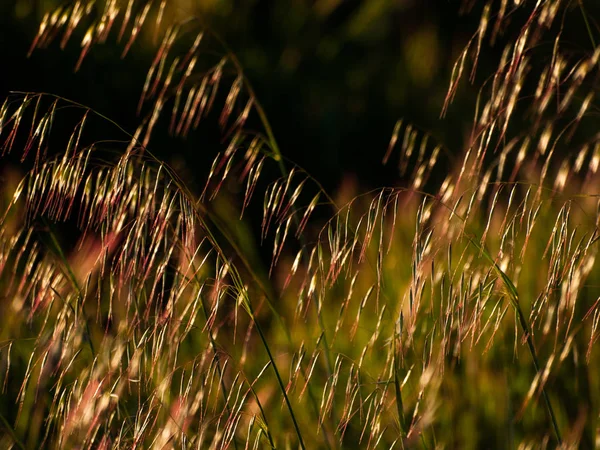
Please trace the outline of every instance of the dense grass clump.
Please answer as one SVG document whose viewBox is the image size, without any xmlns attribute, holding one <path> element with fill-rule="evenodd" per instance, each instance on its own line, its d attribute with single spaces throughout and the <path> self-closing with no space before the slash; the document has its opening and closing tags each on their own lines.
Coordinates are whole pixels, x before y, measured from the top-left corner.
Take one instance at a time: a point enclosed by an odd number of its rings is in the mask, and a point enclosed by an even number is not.
<svg viewBox="0 0 600 450">
<path fill-rule="evenodd" d="M 452 98 L 464 82 L 483 80 L 473 110 L 472 130 L 461 149 L 449 149 L 405 120 L 398 121 L 382 163 L 396 165 L 407 183 L 363 193 L 350 186 L 332 195 L 304 170 L 288 161 L 238 59 L 217 36 L 193 21 L 179 22 L 168 1 L 74 1 L 46 14 L 32 42 L 31 53 L 53 45 L 82 45 L 76 68 L 104 41 L 118 41 L 123 58 L 129 58 L 139 40 L 157 43 L 145 80 L 140 78 L 139 127 L 130 133 L 93 109 L 47 93 L 12 93 L 0 107 L 0 142 L 4 157 L 18 157 L 27 170 L 21 181 L 6 182 L 2 191 L 5 206 L 0 224 L 0 448 L 501 448 L 594 447 L 600 439 L 599 333 L 600 269 L 596 260 L 600 236 L 600 137 L 595 126 L 600 50 L 583 2 L 549 1 L 527 2 L 489 1 L 481 10 L 479 28 L 456 62 L 442 113 L 452 115 Z M 219 131 L 222 145 L 205 149 L 214 159 L 202 186 L 192 185 L 180 171 L 155 157 L 153 137 L 162 130 L 182 140 L 207 124 Z M 583 18 L 588 27 L 591 48 L 563 54 L 562 25 Z M 483 48 L 501 37 L 506 44 L 493 74 L 479 74 L 476 66 Z M 268 250 L 270 261 L 265 265 L 254 244 Z M 260 213 L 259 233 L 248 223 Z"/>
</svg>

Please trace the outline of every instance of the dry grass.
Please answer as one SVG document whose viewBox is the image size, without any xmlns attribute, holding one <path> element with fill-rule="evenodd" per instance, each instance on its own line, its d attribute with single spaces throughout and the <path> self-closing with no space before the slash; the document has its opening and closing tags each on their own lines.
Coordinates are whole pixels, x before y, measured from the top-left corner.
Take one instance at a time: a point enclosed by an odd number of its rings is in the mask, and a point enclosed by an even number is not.
<svg viewBox="0 0 600 450">
<path fill-rule="evenodd" d="M 45 16 L 30 51 L 58 43 L 67 47 L 82 31 L 81 56 L 75 67 L 110 36 L 117 36 L 125 58 L 141 35 L 158 43 L 139 101 L 140 127 L 131 135 L 122 130 L 122 143 L 87 143 L 87 122 L 110 122 L 93 110 L 49 94 L 13 93 L 0 107 L 1 150 L 18 154 L 34 167 L 12 191 L 0 229 L 0 302 L 4 325 L 0 328 L 1 446 L 23 448 L 438 448 L 592 446 L 599 440 L 598 327 L 600 320 L 598 277 L 600 139 L 583 123 L 594 119 L 600 51 L 583 5 L 559 0 L 534 2 L 490 1 L 483 9 L 479 29 L 455 65 L 443 113 L 452 114 L 452 97 L 468 75 L 474 82 L 481 48 L 502 35 L 511 17 L 527 17 L 504 50 L 496 71 L 481 85 L 469 138 L 452 168 L 444 168 L 444 147 L 403 120 L 398 122 L 383 160 L 397 165 L 410 182 L 407 187 L 343 193 L 335 201 L 303 170 L 285 162 L 267 118 L 236 58 L 209 30 L 170 22 L 169 2 L 105 1 L 73 2 Z M 171 134 L 185 138 L 210 114 L 218 114 L 224 140 L 202 192 L 191 192 L 173 169 L 152 155 L 152 130 L 166 123 Z M 254 203 L 263 204 L 262 245 L 272 245 L 272 267 L 257 268 L 236 225 L 244 223 L 244 210 Z M 593 48 L 576 58 L 561 52 L 561 24 L 584 14 Z M 67 107 L 80 117 L 59 155 L 51 131 Z M 75 222 L 81 233 L 74 249 L 62 243 L 55 224 Z M 261 120 L 263 131 L 250 133 L 244 125 L 251 115 Z M 264 180 L 264 167 L 271 165 L 280 171 L 280 179 Z M 206 56 L 216 45 L 223 57 L 214 66 Z M 241 197 L 228 191 L 230 184 L 243 186 Z M 435 183 L 433 172 L 445 174 L 442 183 Z M 543 57 L 549 43 L 554 46 L 549 59 Z M 329 220 L 313 220 L 316 209 Z"/>
</svg>

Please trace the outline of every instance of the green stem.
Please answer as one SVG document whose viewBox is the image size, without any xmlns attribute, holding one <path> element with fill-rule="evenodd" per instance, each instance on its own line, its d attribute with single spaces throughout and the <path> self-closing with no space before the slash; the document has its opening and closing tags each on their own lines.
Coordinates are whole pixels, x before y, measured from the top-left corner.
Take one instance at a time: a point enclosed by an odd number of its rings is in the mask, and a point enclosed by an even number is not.
<svg viewBox="0 0 600 450">
<path fill-rule="evenodd" d="M 518 318 L 519 323 L 525 336 L 529 351 L 531 355 L 536 373 L 541 375 L 540 366 L 529 325 L 519 303 L 518 293 L 515 286 L 509 278 L 497 264 L 488 252 L 482 246 L 466 234 L 468 240 L 479 250 L 492 265 L 494 269 L 499 275 L 509 292 L 509 298 Z M 550 418 L 555 436 L 560 447 L 562 443 L 561 435 L 553 408 L 544 385 L 542 385 L 541 390 L 547 412 Z"/>
<path fill-rule="evenodd" d="M 242 66 L 236 56 L 219 37 L 215 35 L 228 54 L 229 57 L 244 80 L 244 84 L 249 96 L 253 99 L 255 109 L 258 114 L 265 131 L 269 145 L 274 154 L 273 158 L 277 163 L 280 172 L 283 178 L 287 178 L 289 173 L 285 165 L 282 153 L 275 137 L 270 123 L 262 105 L 258 99 L 251 84 L 244 74 Z M 318 302 L 314 302 L 318 322 L 322 338 L 322 342 L 325 353 L 326 367 L 329 378 L 333 373 L 331 355 L 324 322 Z M 296 207 L 292 204 L 292 218 L 295 228 L 299 229 L 300 222 L 296 213 Z M 306 247 L 306 242 L 303 235 L 300 233 L 299 238 L 302 248 Z M 305 263 L 307 263 L 307 257 L 303 251 L 302 256 Z M 288 192 L 288 197 L 291 197 L 292 193 Z M 333 407 L 335 410 L 335 402 Z"/>
<path fill-rule="evenodd" d="M 250 314 L 250 316 L 254 323 L 265 348 L 277 379 L 278 383 L 291 417 L 297 435 L 299 440 L 299 444 L 302 450 L 306 449 L 299 426 L 294 413 L 284 385 L 269 346 L 261 328 L 261 327 L 255 317 L 249 301 L 247 303 Z"/>
<path fill-rule="evenodd" d="M 587 31 L 594 50 L 596 49 L 596 43 L 588 20 L 587 15 L 584 8 L 582 0 L 579 0 L 580 11 L 581 11 Z"/>
<path fill-rule="evenodd" d="M 517 313 L 521 327 L 526 336 L 527 344 L 532 357 L 534 366 L 538 374 L 541 374 L 540 367 L 533 341 L 529 328 L 523 313 L 518 304 L 517 305 Z M 548 395 L 544 385 L 542 385 L 542 396 L 548 413 L 550 417 L 555 435 L 559 445 L 562 445 L 562 440 L 561 435 L 555 415 L 555 414 Z"/>
<path fill-rule="evenodd" d="M 251 319 L 256 326 L 264 346 L 267 352 L 277 378 L 291 415 L 303 450 L 305 449 L 298 425 L 278 370 L 269 348 L 267 342 L 257 321 L 248 299 L 246 299 L 247 311 Z M 206 233 L 209 240 L 213 245 L 216 251 L 226 260 L 224 253 L 220 248 L 210 226 L 206 222 L 198 210 L 194 209 L 196 215 Z M 243 289 L 243 285 L 242 278 L 235 267 L 236 266 L 232 266 L 231 271 L 231 275 L 238 285 L 238 289 Z M 179 184 L 178 179 L 168 170 L 166 172 L 173 176 L 173 180 L 184 195 L 191 199 L 192 197 L 183 184 Z M 257 277 L 251 269 L 251 266 L 248 266 L 253 277 L 258 283 L 265 296 L 269 299 L 269 293 Z M 232 237 L 227 239 L 234 248 L 244 262 L 243 254 L 238 249 Z M 228 236 L 225 230 L 219 227 L 219 223 L 213 220 L 213 223 L 225 238 Z M 286 331 L 286 336 L 288 341 L 292 338 Z M 201 206 L 196 203 L 191 202 L 197 207 Z M 274 315 L 278 316 L 278 312 L 274 311 Z M 326 441 L 329 448 L 329 441 Z M 309 396 L 310 394 L 310 385 L 309 387 Z"/>
<path fill-rule="evenodd" d="M 245 75 L 241 64 L 234 52 L 228 46 L 222 38 L 212 31 L 211 33 L 223 48 L 241 76 L 243 80 L 245 88 L 248 94 L 253 100 L 254 106 L 266 134 L 267 140 L 273 153 L 273 158 L 277 163 L 280 172 L 282 177 L 286 178 L 290 175 L 285 165 L 282 153 L 273 132 L 272 127 L 263 107 L 255 93 L 252 85 Z M 326 370 L 330 378 L 333 374 L 331 355 L 323 318 L 318 303 L 314 302 L 315 310 L 322 338 L 322 345 L 325 353 L 326 365 Z M 295 206 L 292 204 L 292 218 L 295 228 L 299 229 L 300 222 L 297 215 Z M 306 242 L 303 235 L 299 235 L 300 245 L 306 248 Z M 327 434 L 323 428 L 328 448 L 331 448 Z M 307 258 L 303 251 L 302 257 L 305 263 L 307 263 Z M 333 413 L 335 416 L 335 401 L 333 407 Z M 313 396 L 309 386 L 309 395 Z M 288 197 L 292 195 L 288 192 Z"/>
<path fill-rule="evenodd" d="M 228 402 L 228 392 L 227 388 L 225 384 L 219 356 L 218 349 L 210 328 L 207 328 L 208 335 L 212 350 L 215 356 L 216 366 L 220 381 L 222 395 L 224 400 L 227 412 L 231 417 L 231 409 Z M 205 304 L 204 299 L 200 294 L 200 300 L 205 321 L 208 323 L 208 317 Z M 237 449 L 237 445 L 234 434 L 233 439 L 234 448 Z"/>
<path fill-rule="evenodd" d="M 221 383 L 221 387 L 227 411 L 231 416 L 231 409 L 227 400 L 228 396 L 227 389 L 224 383 L 216 342 L 212 334 L 212 330 L 208 329 L 208 334 L 211 347 L 215 356 L 218 371 Z M 262 418 L 265 424 L 266 428 L 265 432 L 269 441 L 269 443 L 272 449 L 276 448 L 270 432 L 268 422 L 261 403 L 251 383 L 249 383 L 251 389 L 261 413 Z M 207 310 L 204 302 L 204 298 L 200 296 L 202 308 L 201 308 L 206 322 L 208 323 L 208 319 Z M 235 447 L 237 450 L 237 445 L 234 437 L 233 441 Z"/>
</svg>

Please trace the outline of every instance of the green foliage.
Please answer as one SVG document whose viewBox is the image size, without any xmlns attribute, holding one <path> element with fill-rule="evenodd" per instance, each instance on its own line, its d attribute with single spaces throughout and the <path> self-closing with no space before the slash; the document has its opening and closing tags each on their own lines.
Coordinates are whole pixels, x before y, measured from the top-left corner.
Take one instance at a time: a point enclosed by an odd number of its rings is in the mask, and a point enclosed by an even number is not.
<svg viewBox="0 0 600 450">
<path fill-rule="evenodd" d="M 53 94 L 13 91 L 0 107 L 0 139 L 3 155 L 17 156 L 27 170 L 20 183 L 6 182 L 0 234 L 0 385 L 0 446 L 24 448 L 542 448 L 555 445 L 592 448 L 598 439 L 598 325 L 600 321 L 598 278 L 600 139 L 593 125 L 600 53 L 594 21 L 583 6 L 558 0 L 526 4 L 489 1 L 480 12 L 479 28 L 457 60 L 442 112 L 452 115 L 452 98 L 468 76 L 476 82 L 477 62 L 489 43 L 502 37 L 507 42 L 493 74 L 485 74 L 474 109 L 472 131 L 447 165 L 448 148 L 404 119 L 398 121 L 382 162 L 397 165 L 406 185 L 363 192 L 350 183 L 331 195 L 309 173 L 289 161 L 239 60 L 218 35 L 195 20 L 182 22 L 175 3 L 114 0 L 65 3 L 43 17 L 30 51 L 58 44 L 67 49 L 80 39 L 81 54 L 76 67 L 109 40 L 116 40 L 125 61 L 143 46 L 154 46 L 145 80 L 139 80 L 138 126 L 132 133 L 95 110 Z M 203 187 L 196 189 L 182 170 L 156 157 L 157 133 L 164 129 L 181 141 L 204 127 L 219 131 L 220 145 L 206 144 L 213 160 Z M 592 49 L 576 55 L 562 52 L 562 26 L 583 16 Z M 367 22 L 392 3 L 365 4 L 363 15 L 350 22 L 348 33 L 361 36 Z M 412 68 L 425 74 L 436 57 L 434 50 Z M 430 36 L 424 31 L 415 51 L 426 52 Z M 262 226 L 255 234 L 251 221 L 258 212 Z M 335 2 L 320 2 L 321 8 L 336 8 Z M 264 263 L 260 252 L 268 249 L 270 262 Z"/>
</svg>

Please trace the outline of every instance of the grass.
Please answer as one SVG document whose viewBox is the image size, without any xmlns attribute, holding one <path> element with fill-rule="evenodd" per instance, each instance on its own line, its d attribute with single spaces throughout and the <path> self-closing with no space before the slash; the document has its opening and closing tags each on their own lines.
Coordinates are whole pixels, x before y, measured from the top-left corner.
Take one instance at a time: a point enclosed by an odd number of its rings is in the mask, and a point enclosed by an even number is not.
<svg viewBox="0 0 600 450">
<path fill-rule="evenodd" d="M 57 41 L 63 48 L 82 38 L 78 66 L 106 39 L 118 39 L 124 58 L 134 52 L 136 39 L 159 42 L 145 80 L 140 80 L 139 127 L 129 132 L 98 112 L 70 100 L 45 93 L 12 93 L 0 107 L 0 140 L 4 154 L 16 154 L 28 169 L 20 182 L 3 188 L 6 207 L 0 226 L 0 305 L 4 315 L 0 335 L 0 446 L 23 448 L 522 448 L 593 448 L 600 438 L 597 371 L 600 365 L 596 344 L 600 319 L 598 277 L 600 142 L 594 126 L 600 48 L 595 46 L 597 31 L 582 2 L 489 3 L 482 10 L 479 28 L 457 60 L 442 113 L 452 114 L 452 100 L 468 73 L 473 84 L 483 76 L 470 133 L 461 149 L 449 149 L 404 119 L 396 124 L 383 163 L 396 164 L 407 185 L 363 192 L 352 186 L 330 194 L 311 175 L 288 160 L 240 62 L 219 38 L 197 22 L 169 23 L 169 3 L 112 1 L 69 4 L 45 15 L 30 51 L 37 52 Z M 213 116 L 223 137 L 203 189 L 194 190 L 178 172 L 153 154 L 153 135 L 160 126 L 182 140 Z M 563 24 L 582 17 L 592 46 L 577 57 L 562 51 Z M 477 61 L 488 44 L 501 36 L 506 45 L 494 74 L 478 74 Z M 262 213 L 261 235 L 254 236 L 247 225 L 247 214 Z M 92 140 L 89 128 L 119 134 L 119 140 Z M 264 266 L 256 255 L 256 244 L 271 249 L 272 263 Z M 261 124 L 258 132 L 247 126 L 248 121 Z"/>
</svg>

